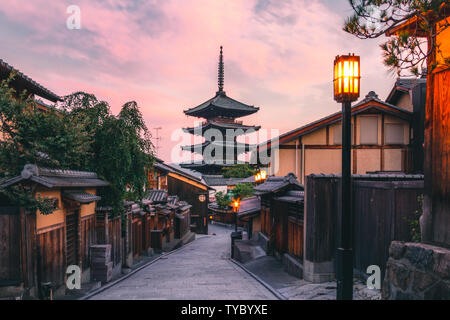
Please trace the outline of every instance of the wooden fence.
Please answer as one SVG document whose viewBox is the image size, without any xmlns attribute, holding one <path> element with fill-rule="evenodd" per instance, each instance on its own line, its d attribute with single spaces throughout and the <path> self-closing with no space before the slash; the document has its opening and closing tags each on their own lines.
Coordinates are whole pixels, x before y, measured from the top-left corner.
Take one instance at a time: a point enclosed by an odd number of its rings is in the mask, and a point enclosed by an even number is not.
<svg viewBox="0 0 450 320">
<path fill-rule="evenodd" d="M 353 175 L 354 238 L 354 262 L 355 274 L 366 277 L 366 270 L 369 265 L 379 265 L 384 276 L 389 246 L 392 240 L 408 241 L 411 239 L 410 224 L 420 206 L 418 196 L 423 193 L 423 175 Z M 338 242 L 340 214 L 341 209 L 340 196 L 340 177 L 335 175 L 311 175 L 307 177 L 306 194 L 305 259 L 310 263 L 320 264 L 333 262 Z M 335 270 L 326 270 L 327 275 Z"/>
<path fill-rule="evenodd" d="M 267 199 L 266 200 L 264 196 L 261 201 L 261 232 L 267 236 L 268 237 L 270 237 L 272 230 L 272 223 L 270 213 L 270 200 Z"/>
<path fill-rule="evenodd" d="M 303 220 L 295 217 L 289 216 L 288 219 L 288 230 L 287 234 L 288 238 L 288 253 L 291 255 L 300 259 L 303 257 L 303 233 L 304 235 L 303 229 L 304 225 Z"/>
<path fill-rule="evenodd" d="M 175 238 L 181 239 L 184 235 L 190 231 L 190 211 L 188 210 L 180 214 L 177 214 L 175 220 Z"/>
<path fill-rule="evenodd" d="M 386 264 L 389 254 L 389 248 L 391 241 L 396 240 L 407 241 L 411 241 L 411 231 L 410 224 L 415 218 L 415 212 L 420 209 L 420 204 L 417 199 L 423 192 L 423 181 L 355 181 L 354 186 L 355 190 L 354 195 L 354 267 L 361 276 L 366 275 L 366 268 L 371 265 L 376 265 L 380 266 L 383 278 L 385 272 Z"/>
<path fill-rule="evenodd" d="M 22 282 L 21 265 L 21 260 L 20 255 L 21 251 L 20 242 L 17 237 L 20 233 L 20 227 L 21 229 L 20 220 L 19 209 L 12 207 L 4 207 L 0 209 L 0 281 L 0 285 L 4 284 L 5 285 L 12 283 L 18 284 Z"/>
<path fill-rule="evenodd" d="M 111 212 L 97 211 L 95 216 L 96 234 L 96 244 L 111 244 L 111 261 L 113 262 L 113 266 L 122 265 L 123 248 L 122 233 L 122 222 L 120 216 L 113 217 Z"/>
</svg>

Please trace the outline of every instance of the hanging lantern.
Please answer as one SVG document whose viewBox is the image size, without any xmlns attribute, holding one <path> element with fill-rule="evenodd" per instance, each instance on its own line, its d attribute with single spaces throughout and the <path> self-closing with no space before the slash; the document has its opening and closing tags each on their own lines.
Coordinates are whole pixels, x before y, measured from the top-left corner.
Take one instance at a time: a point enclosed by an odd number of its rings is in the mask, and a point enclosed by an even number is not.
<svg viewBox="0 0 450 320">
<path fill-rule="evenodd" d="M 334 85 L 334 99 L 338 102 L 351 102 L 355 101 L 359 98 L 360 94 L 360 57 L 353 54 L 343 55 L 335 57 L 334 66 L 334 75 L 333 79 Z"/>
</svg>

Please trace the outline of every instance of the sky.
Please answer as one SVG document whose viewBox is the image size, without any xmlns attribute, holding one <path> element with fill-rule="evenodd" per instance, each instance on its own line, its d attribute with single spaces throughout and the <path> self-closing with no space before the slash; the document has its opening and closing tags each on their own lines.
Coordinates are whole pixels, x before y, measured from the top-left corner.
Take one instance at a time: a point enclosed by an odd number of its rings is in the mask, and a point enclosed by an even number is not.
<svg viewBox="0 0 450 320">
<path fill-rule="evenodd" d="M 370 91 L 375 91 L 381 99 L 385 99 L 397 78 L 383 65 L 380 45 L 383 39 L 361 40 L 342 31 L 344 21 L 352 12 L 347 0 L 101 0 L 32 0 L 8 0 L 8 6 L 0 6 L 0 39 L 2 40 L 0 58 L 52 91 L 62 96 L 78 91 L 90 92 L 109 103 L 113 113 L 117 114 L 124 103 L 133 100 L 137 102 L 152 134 L 156 137 L 156 128 L 161 126 L 158 156 L 167 162 L 176 162 L 174 154 L 179 155 L 180 128 L 193 126 L 198 119 L 185 116 L 183 110 L 196 106 L 213 97 L 217 89 L 217 66 L 220 46 L 223 45 L 225 68 L 225 90 L 228 96 L 261 109 L 256 114 L 238 119 L 249 125 L 261 125 L 263 130 L 284 133 L 340 110 L 332 95 L 332 68 L 334 57 L 339 54 L 354 53 L 361 56 L 361 99 Z M 81 29 L 68 29 L 66 23 L 70 15 L 66 10 L 71 4 L 80 7 Z"/>
</svg>

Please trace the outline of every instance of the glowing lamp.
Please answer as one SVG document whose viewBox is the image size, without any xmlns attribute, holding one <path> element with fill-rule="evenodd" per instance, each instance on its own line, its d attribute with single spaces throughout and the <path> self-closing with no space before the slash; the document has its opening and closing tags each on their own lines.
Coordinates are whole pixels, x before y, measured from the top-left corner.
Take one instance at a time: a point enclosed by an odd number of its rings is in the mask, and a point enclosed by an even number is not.
<svg viewBox="0 0 450 320">
<path fill-rule="evenodd" d="M 337 56 L 334 61 L 334 75 L 333 79 L 334 87 L 334 99 L 338 102 L 351 102 L 355 101 L 359 98 L 360 94 L 360 57 L 353 54 Z"/>
<path fill-rule="evenodd" d="M 260 176 L 261 174 L 261 179 L 264 180 L 267 178 L 267 172 L 265 171 L 261 171 Z"/>
</svg>

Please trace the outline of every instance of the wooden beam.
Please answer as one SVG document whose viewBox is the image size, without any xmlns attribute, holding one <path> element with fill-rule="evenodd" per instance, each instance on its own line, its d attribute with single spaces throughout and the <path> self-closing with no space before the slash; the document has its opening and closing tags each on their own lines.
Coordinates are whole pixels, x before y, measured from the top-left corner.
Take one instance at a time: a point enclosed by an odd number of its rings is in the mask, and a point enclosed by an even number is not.
<svg viewBox="0 0 450 320">
<path fill-rule="evenodd" d="M 206 186 L 202 184 L 186 178 L 181 175 L 180 175 L 176 173 L 169 173 L 169 176 L 181 181 L 182 181 L 197 187 L 203 190 L 208 190 Z"/>
<path fill-rule="evenodd" d="M 384 114 L 382 114 L 382 118 L 381 133 L 381 143 L 382 147 L 380 150 L 380 170 L 383 171 L 384 171 L 384 154 L 385 136 L 385 129 L 384 131 L 385 123 L 385 119 Z"/>
</svg>

